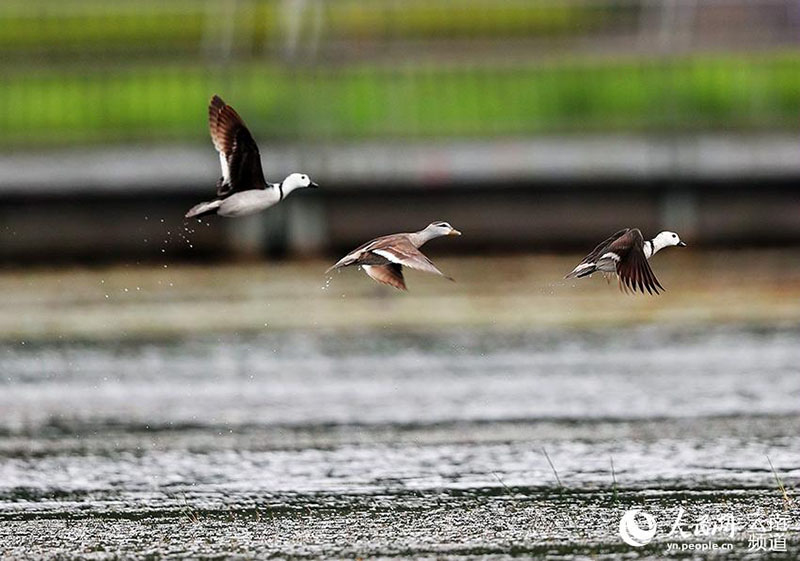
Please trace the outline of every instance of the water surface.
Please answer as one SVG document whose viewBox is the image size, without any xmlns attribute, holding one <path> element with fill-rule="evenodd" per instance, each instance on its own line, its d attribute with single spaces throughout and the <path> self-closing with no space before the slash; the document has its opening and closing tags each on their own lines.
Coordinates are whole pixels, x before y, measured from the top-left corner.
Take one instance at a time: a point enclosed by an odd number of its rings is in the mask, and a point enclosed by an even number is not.
<svg viewBox="0 0 800 561">
<path fill-rule="evenodd" d="M 735 328 L 635 328 L 600 330 L 521 331 L 481 330 L 342 332 L 280 332 L 243 336 L 202 337 L 166 342 L 7 344 L 0 351 L 0 551 L 10 555 L 110 558 L 117 554 L 171 558 L 215 555 L 320 557 L 365 555 L 410 558 L 439 555 L 461 558 L 526 554 L 561 558 L 614 556 L 618 552 L 657 558 L 663 553 L 664 539 L 636 551 L 621 543 L 615 529 L 622 511 L 633 505 L 647 505 L 664 523 L 683 504 L 693 517 L 730 510 L 743 519 L 790 511 L 793 531 L 800 531 L 800 516 L 785 507 L 767 456 L 790 490 L 800 477 L 800 330 L 791 327 Z M 738 553 L 746 552 L 746 535 L 738 536 Z"/>
</svg>

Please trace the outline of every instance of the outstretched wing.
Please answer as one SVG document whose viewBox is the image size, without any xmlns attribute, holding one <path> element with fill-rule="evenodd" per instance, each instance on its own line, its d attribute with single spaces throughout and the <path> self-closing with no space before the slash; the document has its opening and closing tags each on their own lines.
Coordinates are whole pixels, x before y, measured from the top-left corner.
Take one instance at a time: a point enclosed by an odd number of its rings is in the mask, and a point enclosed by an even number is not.
<svg viewBox="0 0 800 561">
<path fill-rule="evenodd" d="M 364 265 L 363 269 L 367 275 L 378 282 L 389 285 L 401 290 L 407 290 L 404 279 L 401 265 L 392 263 L 385 265 Z"/>
<path fill-rule="evenodd" d="M 664 290 L 655 276 L 644 253 L 643 247 L 644 239 L 639 229 L 631 229 L 607 247 L 604 254 L 599 257 L 598 262 L 604 259 L 610 259 L 616 263 L 616 270 L 620 280 L 620 285 L 634 292 L 638 291 L 659 294 L 659 289 Z"/>
<path fill-rule="evenodd" d="M 581 263 L 596 262 L 601 255 L 615 242 L 631 231 L 628 227 L 615 233 L 610 237 L 599 244 L 587 255 Z"/>
<path fill-rule="evenodd" d="M 421 271 L 440 275 L 448 278 L 422 253 L 410 241 L 406 236 L 391 243 L 387 243 L 377 244 L 369 249 L 369 253 L 385 258 L 387 261 Z"/>
<path fill-rule="evenodd" d="M 565 278 L 583 277 L 594 273 L 597 269 L 597 262 L 601 255 L 605 253 L 610 245 L 619 239 L 631 230 L 626 228 L 613 234 L 613 235 L 596 246 Z"/>
<path fill-rule="evenodd" d="M 209 106 L 209 127 L 212 141 L 220 156 L 222 175 L 217 185 L 217 196 L 226 196 L 234 192 L 252 189 L 266 188 L 267 184 L 264 178 L 259 151 L 256 143 L 243 121 L 236 111 L 219 97 L 215 95 L 211 100 Z"/>
<path fill-rule="evenodd" d="M 350 252 L 327 270 L 326 273 L 327 274 L 336 269 L 354 265 L 376 264 L 375 265 L 385 264 L 389 261 L 369 253 L 369 249 L 379 242 L 387 238 L 394 238 L 398 235 L 392 235 L 371 240 L 363 244 Z"/>
</svg>

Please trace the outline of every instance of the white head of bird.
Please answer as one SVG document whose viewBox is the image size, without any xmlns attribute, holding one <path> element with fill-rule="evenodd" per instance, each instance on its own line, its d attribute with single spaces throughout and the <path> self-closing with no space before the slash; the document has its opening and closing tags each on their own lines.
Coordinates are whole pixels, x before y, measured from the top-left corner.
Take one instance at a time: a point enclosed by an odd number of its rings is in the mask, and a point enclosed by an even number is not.
<svg viewBox="0 0 800 561">
<path fill-rule="evenodd" d="M 308 175 L 300 173 L 292 173 L 284 179 L 281 185 L 284 197 L 286 196 L 294 190 L 301 188 L 313 187 L 315 188 L 319 186 L 316 183 L 312 181 Z"/>
<path fill-rule="evenodd" d="M 667 231 L 662 231 L 652 240 L 653 246 L 653 254 L 666 247 L 675 246 L 685 247 L 686 245 L 675 232 Z"/>
</svg>

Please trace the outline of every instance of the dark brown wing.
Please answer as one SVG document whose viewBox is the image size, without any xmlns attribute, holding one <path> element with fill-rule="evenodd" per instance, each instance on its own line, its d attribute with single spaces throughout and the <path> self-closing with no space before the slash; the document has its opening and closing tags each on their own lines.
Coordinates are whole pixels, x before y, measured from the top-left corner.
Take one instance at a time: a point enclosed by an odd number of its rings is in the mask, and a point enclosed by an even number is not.
<svg viewBox="0 0 800 561">
<path fill-rule="evenodd" d="M 629 232 L 630 232 L 629 227 L 616 232 L 610 237 L 599 244 L 581 261 L 581 264 L 586 263 L 593 263 L 597 261 L 600 256 L 604 253 L 610 245 Z"/>
<path fill-rule="evenodd" d="M 569 273 L 565 277 L 565 279 L 588 276 L 595 272 L 598 259 L 605 253 L 610 245 L 624 235 L 629 232 L 628 227 L 617 232 L 610 237 L 599 244 Z"/>
<path fill-rule="evenodd" d="M 366 274 L 378 282 L 389 285 L 401 290 L 407 290 L 402 271 L 402 266 L 397 264 L 392 263 L 385 265 L 365 265 L 363 268 Z"/>
<path fill-rule="evenodd" d="M 606 254 L 612 253 L 619 257 L 615 259 L 617 272 L 621 285 L 634 292 L 638 291 L 659 294 L 659 289 L 664 290 L 655 276 L 643 251 L 643 237 L 639 229 L 632 229 L 608 246 Z M 600 259 L 604 258 L 601 254 Z"/>
<path fill-rule="evenodd" d="M 261 164 L 260 154 L 256 143 L 243 121 L 236 111 L 216 95 L 211 98 L 209 106 L 209 128 L 213 144 L 221 156 L 222 175 L 217 185 L 217 196 L 225 196 L 235 192 L 251 189 L 262 189 L 267 187 Z"/>
</svg>

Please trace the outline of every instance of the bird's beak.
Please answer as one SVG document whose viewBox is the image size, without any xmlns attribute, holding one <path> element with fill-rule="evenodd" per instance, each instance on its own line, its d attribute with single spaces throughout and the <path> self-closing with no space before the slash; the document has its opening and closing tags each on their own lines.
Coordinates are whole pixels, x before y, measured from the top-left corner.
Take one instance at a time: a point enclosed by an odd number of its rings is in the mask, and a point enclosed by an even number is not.
<svg viewBox="0 0 800 561">
<path fill-rule="evenodd" d="M 448 235 L 453 236 L 460 236 L 462 235 L 461 232 L 455 229 L 451 229 L 451 230 Z"/>
<path fill-rule="evenodd" d="M 681 241 L 677 244 L 680 247 L 685 247 L 688 245 L 685 242 Z"/>
<path fill-rule="evenodd" d="M 313 182 L 310 182 L 309 187 L 315 188 L 319 188 L 319 185 L 315 182 L 311 181 Z"/>
</svg>

